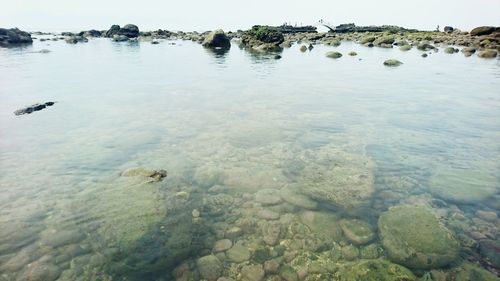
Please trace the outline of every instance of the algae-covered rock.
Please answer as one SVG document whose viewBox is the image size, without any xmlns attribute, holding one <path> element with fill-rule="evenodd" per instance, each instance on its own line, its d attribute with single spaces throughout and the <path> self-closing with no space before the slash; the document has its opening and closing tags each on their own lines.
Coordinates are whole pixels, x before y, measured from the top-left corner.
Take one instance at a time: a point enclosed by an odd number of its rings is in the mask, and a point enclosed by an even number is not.
<svg viewBox="0 0 500 281">
<path fill-rule="evenodd" d="M 478 53 L 478 57 L 485 58 L 495 58 L 498 54 L 499 53 L 495 50 L 489 49 L 487 50 L 485 50 Z"/>
<path fill-rule="evenodd" d="M 334 213 L 330 212 L 323 212 L 305 211 L 300 215 L 300 219 L 302 223 L 309 227 L 310 230 L 321 239 L 328 241 L 337 240 L 342 237 L 342 232 L 340 226 L 338 222 L 338 217 Z"/>
<path fill-rule="evenodd" d="M 448 47 L 444 49 L 444 52 L 448 54 L 454 54 L 456 52 L 455 48 L 451 47 Z"/>
<path fill-rule="evenodd" d="M 255 197 L 256 201 L 264 205 L 273 205 L 278 204 L 282 202 L 282 199 L 279 194 L 278 190 L 274 189 L 260 189 L 255 195 Z"/>
<path fill-rule="evenodd" d="M 478 203 L 486 200 L 499 191 L 499 183 L 496 177 L 490 174 L 478 170 L 462 169 L 445 169 L 443 170 L 439 170 L 432 175 L 429 185 L 429 192 L 446 200 L 457 203 Z"/>
<path fill-rule="evenodd" d="M 362 245 L 367 243 L 374 239 L 375 234 L 368 223 L 364 221 L 355 219 L 351 220 L 341 220 L 340 225 L 344 234 L 344 235 L 348 239 L 353 243 L 357 245 Z"/>
<path fill-rule="evenodd" d="M 209 48 L 223 48 L 227 49 L 231 47 L 230 39 L 226 35 L 223 30 L 217 30 L 210 32 L 205 38 L 202 44 L 202 46 Z"/>
<path fill-rule="evenodd" d="M 384 61 L 383 65 L 384 64 L 386 66 L 394 67 L 399 66 L 403 63 L 395 59 L 391 59 Z"/>
<path fill-rule="evenodd" d="M 335 274 L 335 275 L 339 281 L 386 281 L 412 281 L 417 279 L 410 270 L 404 267 L 385 260 L 377 259 L 375 260 L 362 260 L 358 262 L 344 264 Z"/>
<path fill-rule="evenodd" d="M 337 59 L 343 56 L 342 55 L 342 54 L 338 52 L 332 51 L 327 53 L 326 52 L 326 56 L 329 58 Z"/>
<path fill-rule="evenodd" d="M 222 272 L 222 265 L 218 258 L 212 255 L 208 255 L 201 258 L 197 260 L 196 264 L 201 276 L 205 279 L 209 281 L 214 281 L 221 276 Z"/>
<path fill-rule="evenodd" d="M 402 51 L 408 51 L 412 49 L 412 46 L 410 45 L 403 45 L 398 48 Z"/>
<path fill-rule="evenodd" d="M 391 260 L 398 263 L 412 268 L 423 269 L 435 268 L 445 266 L 456 260 L 459 253 L 459 244 L 453 236 L 451 232 L 441 224 L 436 216 L 428 209 L 424 207 L 402 205 L 391 208 L 380 216 L 378 223 L 382 244 Z"/>
<path fill-rule="evenodd" d="M 367 206 L 374 191 L 373 162 L 366 156 L 337 152 L 329 155 L 324 165 L 318 165 L 312 164 L 307 166 L 303 171 L 302 177 L 299 180 L 299 184 L 303 193 L 316 201 L 324 202 L 339 208 L 349 213 L 355 213 Z"/>
<path fill-rule="evenodd" d="M 127 169 L 121 173 L 121 176 L 128 177 L 143 177 L 150 178 L 154 181 L 159 181 L 166 177 L 167 175 L 167 171 L 163 170 L 151 170 L 140 167 L 133 167 L 135 168 L 131 168 Z"/>
<path fill-rule="evenodd" d="M 459 281 L 497 281 L 500 279 L 492 273 L 471 263 L 465 263 L 454 270 L 454 275 L 452 280 Z"/>
</svg>

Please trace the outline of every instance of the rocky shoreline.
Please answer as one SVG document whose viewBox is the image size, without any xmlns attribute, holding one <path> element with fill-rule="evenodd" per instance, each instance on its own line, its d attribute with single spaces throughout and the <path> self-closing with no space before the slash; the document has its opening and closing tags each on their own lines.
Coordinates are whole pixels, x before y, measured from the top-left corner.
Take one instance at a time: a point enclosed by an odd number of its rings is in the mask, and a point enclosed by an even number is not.
<svg viewBox="0 0 500 281">
<path fill-rule="evenodd" d="M 500 27 L 488 26 L 477 27 L 468 32 L 459 30 L 449 26 L 445 27 L 443 32 L 437 31 L 421 31 L 393 26 L 374 26 L 360 27 L 353 24 L 343 24 L 338 26 L 332 31 L 323 33 L 311 32 L 283 33 L 276 27 L 257 25 L 246 31 L 226 32 L 221 30 L 202 32 L 176 32 L 159 29 L 155 31 L 140 31 L 139 27 L 133 24 L 128 24 L 124 26 L 113 25 L 107 30 L 89 30 L 76 33 L 67 32 L 57 33 L 51 33 L 35 32 L 30 34 L 18 29 L 0 29 L 0 46 L 7 47 L 32 44 L 35 35 L 52 35 L 52 39 L 40 38 L 40 41 L 50 40 L 54 41 L 63 40 L 70 44 L 85 43 L 91 38 L 109 38 L 116 42 L 138 41 L 159 44 L 161 40 L 188 40 L 197 42 L 208 48 L 219 48 L 226 49 L 230 48 L 232 42 L 252 51 L 263 52 L 276 52 L 296 44 L 305 44 L 303 48 L 311 49 L 314 44 L 323 44 L 333 46 L 339 46 L 342 41 L 352 41 L 368 47 L 397 48 L 403 51 L 407 51 L 413 48 L 423 51 L 438 51 L 441 47 L 444 52 L 451 54 L 461 52 L 467 57 L 474 55 L 484 58 L 496 58 L 500 49 Z"/>
</svg>

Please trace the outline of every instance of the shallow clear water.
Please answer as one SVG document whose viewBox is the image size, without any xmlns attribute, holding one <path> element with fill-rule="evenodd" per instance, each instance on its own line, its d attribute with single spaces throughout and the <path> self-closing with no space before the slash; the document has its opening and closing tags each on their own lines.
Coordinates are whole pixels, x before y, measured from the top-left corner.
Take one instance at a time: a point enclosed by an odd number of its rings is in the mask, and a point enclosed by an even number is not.
<svg viewBox="0 0 500 281">
<path fill-rule="evenodd" d="M 491 257 L 478 250 L 484 241 L 498 241 L 499 220 L 483 221 L 476 211 L 499 212 L 500 136 L 500 61 L 439 52 L 422 59 L 418 50 L 403 52 L 396 49 L 368 48 L 346 41 L 336 48 L 317 44 L 311 52 L 301 53 L 296 45 L 283 51 L 280 61 L 271 55 L 250 54 L 234 45 L 228 53 L 214 53 L 188 41 L 163 41 L 158 46 L 148 43 L 115 43 L 105 39 L 96 39 L 84 44 L 69 45 L 64 42 L 35 42 L 30 48 L 0 49 L 0 268 L 2 280 L 170 280 L 173 268 L 186 262 L 195 281 L 199 276 L 194 261 L 212 250 L 214 242 L 228 236 L 224 231 L 236 225 L 244 233 L 230 240 L 250 248 L 253 257 L 261 235 L 259 231 L 244 230 L 245 220 L 264 223 L 256 214 L 263 207 L 253 196 L 259 189 L 294 190 L 300 193 L 307 188 L 308 170 L 327 171 L 333 166 L 351 165 L 349 161 L 367 161 L 373 164 L 359 169 L 373 175 L 373 189 L 360 209 L 353 210 L 314 198 L 320 203 L 313 212 L 323 211 L 345 219 L 359 218 L 369 223 L 376 234 L 378 216 L 392 206 L 404 204 L 423 205 L 448 222 L 458 214 L 464 217 L 460 226 L 445 223 L 461 241 L 461 255 L 445 271 L 468 259 L 493 272 L 499 269 Z M 285 234 L 291 221 L 298 222 L 306 210 L 300 206 L 281 203 L 271 209 L 280 214 L 281 228 L 280 242 L 285 247 L 297 237 Z M 146 177 L 124 177 L 119 174 L 130 167 L 168 170 L 168 178 L 151 184 Z M 55 105 L 29 115 L 16 116 L 12 113 L 19 107 L 55 100 Z M 436 187 L 454 185 L 464 185 L 466 196 L 458 199 Z M 223 275 L 237 278 L 238 263 L 225 261 Z M 384 67 L 382 62 L 391 57 L 405 62 L 398 68 Z M 345 55 L 339 60 L 326 59 L 325 52 L 339 50 Z M 485 195 L 474 197 L 476 188 L 486 187 Z M 343 236 L 334 242 L 344 246 L 351 243 Z M 201 212 L 199 219 L 192 215 L 193 208 Z M 306 255 L 311 249 L 300 248 L 298 253 Z M 358 53 L 354 58 L 346 55 L 352 49 Z M 50 49 L 48 54 L 35 53 L 42 49 Z M 377 237 L 373 243 L 382 249 Z M 302 265 L 291 263 L 296 270 Z M 416 271 L 420 276 L 428 271 Z M 468 249 L 465 241 L 472 241 Z"/>
</svg>

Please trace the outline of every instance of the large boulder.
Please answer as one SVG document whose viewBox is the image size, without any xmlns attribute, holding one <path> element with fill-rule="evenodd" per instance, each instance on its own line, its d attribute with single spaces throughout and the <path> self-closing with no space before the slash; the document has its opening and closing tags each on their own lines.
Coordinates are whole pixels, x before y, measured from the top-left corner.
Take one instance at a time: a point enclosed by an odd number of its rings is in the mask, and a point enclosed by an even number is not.
<svg viewBox="0 0 500 281">
<path fill-rule="evenodd" d="M 130 24 L 128 24 L 123 27 L 117 32 L 117 35 L 123 35 L 129 38 L 135 38 L 139 36 L 139 29 L 136 25 Z"/>
<path fill-rule="evenodd" d="M 455 203 L 462 203 L 469 204 L 480 203 L 486 201 L 498 192 L 499 182 L 495 176 L 478 170 L 462 169 L 439 169 L 432 174 L 429 184 L 429 192 L 447 201 Z"/>
<path fill-rule="evenodd" d="M 493 26 L 480 26 L 482 27 L 477 27 L 473 29 L 470 31 L 470 35 L 475 36 L 488 35 L 498 30 L 497 29 L 497 28 Z"/>
<path fill-rule="evenodd" d="M 380 216 L 378 223 L 382 244 L 390 259 L 395 262 L 411 268 L 420 269 L 426 269 L 443 267 L 451 263 L 457 259 L 459 254 L 459 244 L 450 231 L 442 225 L 436 216 L 428 209 L 424 207 L 403 205 L 391 208 Z"/>
<path fill-rule="evenodd" d="M 204 47 L 213 48 L 222 48 L 229 49 L 231 46 L 230 40 L 224 32 L 223 30 L 217 30 L 210 32 L 205 38 L 202 44 Z"/>
<path fill-rule="evenodd" d="M 10 29 L 6 29 L 0 28 L 0 47 L 8 47 L 13 45 L 28 44 L 32 44 L 33 41 L 30 34 L 27 32 L 22 31 L 16 28 Z"/>
<path fill-rule="evenodd" d="M 115 35 L 118 34 L 119 30 L 120 30 L 120 26 L 118 25 L 112 25 L 110 29 L 105 33 L 105 37 L 110 38 L 111 38 Z"/>
</svg>

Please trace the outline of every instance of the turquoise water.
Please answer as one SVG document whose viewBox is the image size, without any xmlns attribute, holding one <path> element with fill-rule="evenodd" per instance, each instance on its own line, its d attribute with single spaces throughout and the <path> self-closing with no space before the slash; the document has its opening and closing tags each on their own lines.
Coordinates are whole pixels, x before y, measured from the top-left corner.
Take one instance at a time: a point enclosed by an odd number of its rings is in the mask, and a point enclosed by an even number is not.
<svg viewBox="0 0 500 281">
<path fill-rule="evenodd" d="M 315 228 L 300 219 L 308 212 L 328 213 L 334 226 L 336 219 L 359 219 L 369 224 L 377 238 L 369 244 L 380 249 L 379 258 L 389 258 L 381 243 L 377 223 L 379 215 L 396 205 L 419 205 L 431 210 L 460 242 L 460 256 L 445 266 L 412 270 L 418 276 L 427 276 L 431 269 L 452 272 L 467 260 L 495 274 L 498 269 L 498 250 L 491 252 L 491 245 L 499 246 L 499 218 L 486 220 L 479 212 L 500 212 L 500 64 L 498 59 L 488 60 L 441 52 L 422 58 L 417 50 L 403 52 L 396 49 L 368 48 L 347 41 L 337 48 L 318 45 L 310 52 L 300 53 L 298 44 L 283 51 L 280 61 L 272 55 L 252 54 L 233 45 L 228 53 L 215 53 L 189 41 L 163 41 L 158 45 L 142 42 L 117 43 L 104 39 L 95 39 L 83 44 L 70 45 L 63 42 L 34 42 L 33 47 L 0 49 L 0 268 L 0 280 L 172 280 L 188 272 L 192 281 L 202 279 L 197 258 L 211 254 L 216 241 L 228 237 L 235 244 L 243 244 L 251 253 L 250 261 L 235 261 L 217 252 L 223 264 L 220 275 L 245 280 L 240 273 L 244 265 L 264 263 L 254 258 L 261 247 L 278 252 L 278 245 L 288 252 L 295 250 L 299 257 L 283 263 L 299 271 L 318 259 L 327 264 L 344 265 L 361 259 L 343 256 L 336 260 L 323 253 L 335 251 L 332 245 L 349 246 L 352 241 L 341 234 L 321 249 L 293 248 L 293 241 L 301 239 L 290 228 L 296 224 L 308 227 L 314 237 Z M 357 175 L 366 175 L 367 189 L 351 188 L 363 197 L 362 206 L 346 207 L 342 197 L 327 201 L 308 191 L 309 182 L 317 182 L 325 193 L 339 181 L 347 191 Z M 281 200 L 267 207 L 254 196 L 260 189 L 290 190 L 320 205 L 309 208 Z M 261 241 L 260 226 L 266 231 L 267 220 L 256 214 L 263 209 L 278 213 L 281 230 L 278 241 L 273 245 Z M 122 177 L 121 172 L 132 167 L 168 170 L 168 177 L 159 182 L 150 182 L 146 177 Z M 15 116 L 14 111 L 25 106 L 55 100 L 55 105 L 29 115 Z M 310 270 L 306 280 L 333 278 L 335 270 L 320 274 Z M 391 57 L 405 63 L 397 68 L 384 67 L 382 62 Z M 338 50 L 345 55 L 339 60 L 326 59 L 325 52 Z M 345 173 L 328 178 L 331 168 L 347 167 Z M 236 226 L 243 232 L 233 237 L 226 232 Z M 348 51 L 356 51 L 359 56 L 349 57 Z M 266 281 L 277 274 L 267 272 Z M 46 48 L 50 53 L 35 53 Z"/>
</svg>

